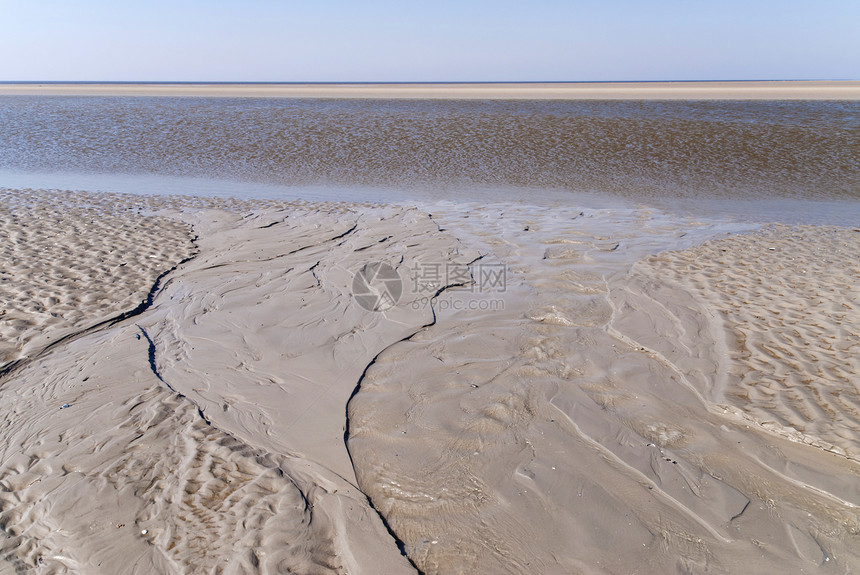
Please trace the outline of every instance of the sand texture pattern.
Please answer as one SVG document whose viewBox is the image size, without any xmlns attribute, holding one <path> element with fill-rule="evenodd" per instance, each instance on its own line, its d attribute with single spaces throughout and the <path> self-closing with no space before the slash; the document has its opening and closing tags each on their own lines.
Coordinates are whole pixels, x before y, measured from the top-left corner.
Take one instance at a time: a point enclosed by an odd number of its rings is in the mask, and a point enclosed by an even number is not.
<svg viewBox="0 0 860 575">
<path fill-rule="evenodd" d="M 774 226 L 761 232 L 707 243 L 687 251 L 671 251 L 648 259 L 636 267 L 637 274 L 681 288 L 718 314 L 716 320 L 725 326 L 729 359 L 724 381 L 709 391 L 709 400 L 734 406 L 766 428 L 856 459 L 860 458 L 860 274 L 860 229 Z"/>
<path fill-rule="evenodd" d="M 16 271 L 3 297 L 22 307 L 33 327 L 8 333 L 10 346 L 31 346 L 0 374 L 0 404 L 6 412 L 0 435 L 0 573 L 228 573 L 385 574 L 854 572 L 860 568 L 860 471 L 856 411 L 857 267 L 860 233 L 845 228 L 775 227 L 686 219 L 643 208 L 585 209 L 504 204 L 439 204 L 423 207 L 105 196 L 9 191 L 8 228 L 26 239 L 30 269 L 56 269 L 55 276 L 73 275 L 50 249 L 60 230 L 79 229 L 74 261 L 99 261 L 116 241 L 124 260 L 151 270 L 113 278 L 110 291 L 88 284 L 72 294 L 100 293 L 100 307 L 74 307 L 87 319 L 39 328 L 39 312 L 20 297 L 39 276 Z M 356 284 L 356 273 L 377 261 L 389 265 L 402 284 L 395 297 L 375 283 Z M 176 245 L 145 239 L 173 229 Z"/>
<path fill-rule="evenodd" d="M 107 198 L 89 196 L 77 198 L 68 193 L 23 194 L 0 189 L 0 303 L 0 370 L 19 358 L 36 354 L 47 345 L 69 333 L 93 326 L 135 308 L 145 301 L 157 278 L 179 262 L 191 256 L 195 250 L 190 226 L 174 220 L 142 215 L 130 205 L 118 210 Z"/>
<path fill-rule="evenodd" d="M 350 446 L 359 480 L 423 573 L 691 573 L 781 572 L 835 565 L 858 567 L 857 463 L 809 446 L 785 442 L 707 399 L 693 379 L 698 375 L 711 384 L 730 363 L 712 339 L 724 339 L 721 324 L 694 324 L 713 312 L 704 300 L 689 317 L 697 331 L 686 331 L 660 304 L 649 298 L 627 271 L 633 262 L 666 246 L 698 243 L 702 237 L 725 234 L 700 223 L 670 221 L 645 211 L 569 212 L 544 213 L 502 206 L 442 217 L 447 228 L 466 234 L 466 243 L 486 249 L 484 261 L 498 256 L 514 270 L 502 312 L 463 312 L 444 319 L 410 340 L 386 350 L 369 369 L 350 405 Z M 668 359 L 649 338 L 687 344 L 686 355 Z M 665 294 L 684 301 L 698 297 L 670 283 Z M 655 285 L 668 285 L 657 275 Z"/>
<path fill-rule="evenodd" d="M 4 563 L 16 571 L 38 566 L 47 572 L 149 573 L 153 572 L 376 573 L 409 572 L 410 566 L 356 484 L 343 437 L 347 402 L 364 368 L 379 351 L 435 321 L 432 308 L 400 307 L 385 315 L 360 308 L 351 296 L 352 270 L 373 259 L 389 259 L 395 269 L 423 258 L 444 262 L 464 259 L 457 241 L 444 235 L 426 214 L 407 209 L 367 208 L 361 212 L 334 206 L 283 206 L 277 211 L 224 210 L 222 205 L 182 207 L 182 202 L 163 202 L 202 233 L 199 253 L 157 284 L 146 308 L 96 330 L 85 328 L 31 361 L 18 362 L 5 376 L 0 393 L 11 407 L 3 432 L 0 474 Z"/>
</svg>

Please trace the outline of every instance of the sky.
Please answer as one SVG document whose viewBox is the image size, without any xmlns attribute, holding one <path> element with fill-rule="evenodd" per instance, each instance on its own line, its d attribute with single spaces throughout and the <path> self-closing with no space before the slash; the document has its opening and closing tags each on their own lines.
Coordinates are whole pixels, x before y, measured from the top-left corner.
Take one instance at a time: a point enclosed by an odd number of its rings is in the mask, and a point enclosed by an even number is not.
<svg viewBox="0 0 860 575">
<path fill-rule="evenodd" d="M 860 79 L 860 0 L 781 1 L 629 0 L 578 1 L 440 0 L 320 0 L 303 2 L 267 0 L 198 1 L 0 0 L 0 81 L 433 82 L 458 81 L 594 81 Z"/>
</svg>

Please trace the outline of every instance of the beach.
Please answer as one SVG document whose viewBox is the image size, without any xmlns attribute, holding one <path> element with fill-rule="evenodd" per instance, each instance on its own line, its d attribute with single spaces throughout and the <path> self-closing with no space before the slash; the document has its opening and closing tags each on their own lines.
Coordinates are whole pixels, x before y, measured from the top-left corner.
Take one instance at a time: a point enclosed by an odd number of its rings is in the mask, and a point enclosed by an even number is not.
<svg viewBox="0 0 860 575">
<path fill-rule="evenodd" d="M 0 437 L 0 572 L 64 573 L 628 573 L 849 572 L 860 568 L 858 367 L 860 229 L 850 226 L 763 224 L 718 217 L 685 216 L 642 205 L 607 208 L 534 205 L 517 201 L 356 203 L 4 190 L 0 397 L 7 413 Z"/>
<path fill-rule="evenodd" d="M 857 82 L 580 83 L 576 84 L 1 84 L 0 93 L 0 403 L 5 411 L 0 443 L 0 573 L 602 574 L 855 572 L 860 569 L 860 362 L 860 148 Z"/>
</svg>

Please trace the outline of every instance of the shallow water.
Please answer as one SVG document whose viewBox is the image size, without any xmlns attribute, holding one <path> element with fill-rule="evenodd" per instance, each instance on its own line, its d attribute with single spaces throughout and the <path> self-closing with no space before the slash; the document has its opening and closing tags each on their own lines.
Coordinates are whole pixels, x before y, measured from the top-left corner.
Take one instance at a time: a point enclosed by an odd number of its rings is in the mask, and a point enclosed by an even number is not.
<svg viewBox="0 0 860 575">
<path fill-rule="evenodd" d="M 0 186 L 40 185 L 53 175 L 73 187 L 138 192 L 163 188 L 194 193 L 276 197 L 296 196 L 379 200 L 444 198 L 545 199 L 561 200 L 568 195 L 611 197 L 635 202 L 664 203 L 737 200 L 860 201 L 860 103 L 820 101 L 430 101 L 191 98 L 7 96 L 0 98 Z"/>
</svg>

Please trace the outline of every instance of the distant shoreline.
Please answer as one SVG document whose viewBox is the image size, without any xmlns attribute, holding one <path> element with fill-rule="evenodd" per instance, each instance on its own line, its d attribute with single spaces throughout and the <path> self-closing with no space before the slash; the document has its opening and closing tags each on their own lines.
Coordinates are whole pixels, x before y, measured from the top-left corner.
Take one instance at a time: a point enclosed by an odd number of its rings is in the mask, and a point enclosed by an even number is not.
<svg viewBox="0 0 860 575">
<path fill-rule="evenodd" d="M 460 99 L 585 100 L 593 99 L 648 100 L 860 100 L 860 81 L 728 81 L 712 82 L 682 81 L 678 82 L 581 82 L 511 83 L 168 83 L 108 83 L 0 82 L 0 96 L 22 95 L 69 96 L 150 96 L 173 97 L 214 97 L 368 99 Z"/>
</svg>

